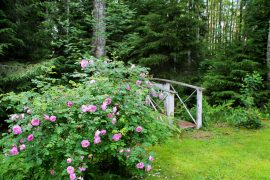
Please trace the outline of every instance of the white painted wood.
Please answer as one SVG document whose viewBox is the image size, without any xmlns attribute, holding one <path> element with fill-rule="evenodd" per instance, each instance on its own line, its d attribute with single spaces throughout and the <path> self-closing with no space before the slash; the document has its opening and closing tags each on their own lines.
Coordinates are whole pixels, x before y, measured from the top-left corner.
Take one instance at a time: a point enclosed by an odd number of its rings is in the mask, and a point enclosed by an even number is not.
<svg viewBox="0 0 270 180">
<path fill-rule="evenodd" d="M 174 94 L 178 93 L 169 89 L 165 89 L 164 84 L 156 83 L 154 83 L 154 87 L 155 86 L 159 89 L 165 92 L 169 92 Z"/>
<path fill-rule="evenodd" d="M 146 98 L 145 102 L 147 106 L 150 106 L 151 104 L 150 95 L 147 95 Z"/>
<path fill-rule="evenodd" d="M 152 78 L 152 80 L 162 81 L 163 82 L 175 84 L 180 85 L 187 87 L 189 87 L 195 89 L 199 89 L 204 90 L 204 88 L 188 84 L 184 83 L 171 80 L 156 78 Z"/>
<path fill-rule="evenodd" d="M 166 92 L 168 94 L 167 95 L 164 102 L 164 107 L 166 111 L 166 115 L 169 117 L 171 117 L 170 119 L 170 123 L 173 123 L 174 111 L 175 105 L 174 98 L 175 94 L 193 121 L 196 125 L 196 128 L 199 129 L 202 127 L 202 103 L 203 97 L 202 92 L 204 89 L 204 88 L 191 85 L 184 83 L 174 81 L 163 79 L 153 78 L 153 80 L 156 80 L 161 81 L 167 83 L 165 84 L 155 83 L 154 85 L 162 91 Z M 180 85 L 191 88 L 196 89 L 185 101 L 191 97 L 196 91 L 197 93 L 197 108 L 196 121 L 193 117 L 189 110 L 185 104 L 185 102 L 181 99 L 179 95 L 175 90 L 174 87 L 169 83 Z M 152 106 L 153 106 L 155 110 L 157 110 L 151 98 L 149 98 Z"/>
<path fill-rule="evenodd" d="M 174 105 L 175 107 L 174 100 L 174 94 L 169 92 L 168 91 L 168 95 L 165 100 L 165 105 L 164 103 L 165 107 L 167 116 L 172 116 L 173 118 L 174 114 Z M 170 89 L 170 84 L 168 83 L 164 84 L 163 87 L 164 89 L 169 91 Z"/>
<path fill-rule="evenodd" d="M 202 89 L 197 89 L 197 111 L 196 124 L 196 128 L 199 129 L 202 127 L 202 97 L 203 99 L 202 94 Z"/>
<path fill-rule="evenodd" d="M 177 92 L 176 95 L 179 100 L 189 115 L 191 119 L 192 119 L 195 124 L 197 124 L 196 120 L 195 120 L 190 112 L 185 104 Z M 172 87 L 174 86 L 171 86 L 174 91 L 176 90 Z"/>
</svg>

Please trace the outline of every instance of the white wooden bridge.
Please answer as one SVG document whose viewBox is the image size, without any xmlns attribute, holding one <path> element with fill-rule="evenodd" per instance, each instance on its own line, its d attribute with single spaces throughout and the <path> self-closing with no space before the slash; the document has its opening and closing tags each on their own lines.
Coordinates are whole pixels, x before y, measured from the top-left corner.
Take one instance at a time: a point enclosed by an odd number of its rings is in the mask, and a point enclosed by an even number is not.
<svg viewBox="0 0 270 180">
<path fill-rule="evenodd" d="M 163 109 L 165 109 L 165 114 L 173 119 L 174 118 L 175 106 L 175 96 L 177 101 L 178 100 L 179 100 L 181 104 L 187 112 L 193 123 L 190 123 L 185 121 L 180 121 L 180 127 L 183 128 L 191 128 L 195 127 L 198 129 L 202 127 L 202 100 L 203 96 L 202 93 L 204 89 L 204 88 L 184 83 L 171 80 L 155 78 L 151 79 L 153 83 L 155 88 L 159 91 L 159 94 L 163 94 L 164 96 L 163 97 L 159 97 L 160 100 L 164 102 L 164 107 L 160 107 L 159 103 L 153 97 L 153 95 L 148 95 L 146 100 L 147 100 L 148 105 L 150 105 L 155 111 L 159 111 L 164 112 Z M 177 85 L 186 87 L 190 88 L 194 90 L 185 100 L 183 100 L 173 86 L 173 85 Z M 193 116 L 185 103 L 189 99 L 195 94 L 195 92 L 197 97 L 196 110 L 196 117 L 193 117 Z"/>
</svg>

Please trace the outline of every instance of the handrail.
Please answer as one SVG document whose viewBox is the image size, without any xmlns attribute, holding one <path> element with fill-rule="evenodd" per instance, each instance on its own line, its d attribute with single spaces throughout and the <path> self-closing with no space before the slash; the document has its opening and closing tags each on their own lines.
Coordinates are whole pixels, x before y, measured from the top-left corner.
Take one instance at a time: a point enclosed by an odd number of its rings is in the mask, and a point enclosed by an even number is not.
<svg viewBox="0 0 270 180">
<path fill-rule="evenodd" d="M 173 116 L 174 114 L 174 110 L 175 106 L 174 97 L 176 95 L 194 123 L 195 123 L 197 129 L 201 128 L 202 126 L 202 105 L 203 93 L 202 95 L 203 90 L 206 90 L 204 88 L 188 84 L 171 80 L 156 78 L 151 78 L 152 81 L 161 81 L 161 84 L 157 83 L 154 83 L 155 87 L 159 88 L 161 90 L 167 92 L 168 96 L 166 98 L 164 102 L 164 105 L 166 109 L 167 116 Z M 176 91 L 172 85 L 173 84 L 174 84 L 187 87 L 194 89 L 195 89 L 189 97 L 184 101 L 182 100 L 177 91 Z M 185 103 L 195 92 L 197 92 L 197 96 L 196 115 L 196 121 L 195 119 L 190 112 Z M 152 99 L 153 102 L 152 103 L 155 101 Z M 155 110 L 157 110 L 156 107 Z"/>
<path fill-rule="evenodd" d="M 171 83 L 184 86 L 189 87 L 194 89 L 205 90 L 204 88 L 188 84 L 184 83 L 171 80 L 164 79 L 158 78 L 151 78 L 151 80 L 163 81 L 164 82 Z"/>
</svg>

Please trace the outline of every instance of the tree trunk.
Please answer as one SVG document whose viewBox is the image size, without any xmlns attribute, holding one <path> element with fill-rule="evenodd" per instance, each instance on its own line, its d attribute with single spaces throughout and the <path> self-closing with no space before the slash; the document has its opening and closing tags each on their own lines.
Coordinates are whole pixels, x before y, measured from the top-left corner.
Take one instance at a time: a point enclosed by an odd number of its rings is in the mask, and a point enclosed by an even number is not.
<svg viewBox="0 0 270 180">
<path fill-rule="evenodd" d="M 67 21 L 66 30 L 66 34 L 69 35 L 70 19 L 69 21 L 70 13 L 70 8 L 69 3 L 70 5 L 70 0 L 66 0 L 66 4 L 67 14 Z"/>
<path fill-rule="evenodd" d="M 239 17 L 239 31 L 238 34 L 239 32 L 238 37 L 240 42 L 242 39 L 242 28 L 243 14 L 243 0 L 240 0 L 240 7 L 239 12 L 240 10 L 239 14 L 240 12 Z"/>
<path fill-rule="evenodd" d="M 229 40 L 231 44 L 233 40 L 233 38 L 234 28 L 232 27 L 233 25 L 234 9 L 234 0 L 231 0 L 231 4 L 230 11 L 231 15 L 230 13 L 230 20 L 229 35 Z"/>
<path fill-rule="evenodd" d="M 92 52 L 93 52 L 95 57 L 99 58 L 100 57 L 105 56 L 106 34 L 105 36 L 106 29 L 105 16 L 105 10 L 106 6 L 105 4 L 105 0 L 94 0 L 94 5 L 93 16 L 94 20 L 93 31 L 93 37 L 92 48 L 93 46 Z"/>
<path fill-rule="evenodd" d="M 268 36 L 267 51 L 267 77 L 268 89 L 270 89 L 270 20 L 269 22 L 269 27 Z"/>
<path fill-rule="evenodd" d="M 210 42 L 210 37 L 209 39 L 210 35 L 210 22 L 209 7 L 209 0 L 206 0 L 206 10 L 207 24 L 207 31 L 206 38 L 208 45 Z M 209 45 L 207 46 L 208 50 L 210 49 L 209 46 L 211 45 Z"/>
<path fill-rule="evenodd" d="M 219 17 L 218 23 L 218 27 L 219 25 L 218 30 L 218 40 L 219 46 L 223 46 L 221 45 L 222 43 L 222 12 L 223 14 L 222 9 L 222 0 L 220 0 L 219 5 L 219 15 L 218 19 Z"/>
</svg>

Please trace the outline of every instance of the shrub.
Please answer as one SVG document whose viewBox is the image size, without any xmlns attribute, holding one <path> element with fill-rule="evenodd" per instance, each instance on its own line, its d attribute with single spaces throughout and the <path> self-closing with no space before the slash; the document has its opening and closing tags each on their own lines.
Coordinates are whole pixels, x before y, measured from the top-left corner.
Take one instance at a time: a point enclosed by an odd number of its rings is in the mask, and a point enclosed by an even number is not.
<svg viewBox="0 0 270 180">
<path fill-rule="evenodd" d="M 243 107 L 237 106 L 239 107 L 233 107 L 234 102 L 232 101 L 224 101 L 223 104 L 211 106 L 205 99 L 203 102 L 204 111 L 203 115 L 203 119 L 204 125 L 210 125 L 217 122 L 226 123 L 233 126 L 246 128 L 249 129 L 257 129 L 263 126 L 260 120 L 261 118 L 261 114 L 259 110 L 254 107 L 248 109 Z"/>
<path fill-rule="evenodd" d="M 253 109 L 246 110 L 242 109 L 238 109 L 238 113 L 234 112 L 233 113 L 234 117 L 237 118 L 238 118 L 235 124 L 237 127 L 241 127 L 249 129 L 257 129 L 262 127 L 262 123 L 260 119 L 260 112 L 255 109 L 251 110 Z"/>
<path fill-rule="evenodd" d="M 42 179 L 67 178 L 74 179 L 75 176 L 80 177 L 90 178 L 99 173 L 126 172 L 126 175 L 142 175 L 146 172 L 151 170 L 154 158 L 154 154 L 146 152 L 146 147 L 163 139 L 169 135 L 168 129 L 156 118 L 158 115 L 145 105 L 145 98 L 151 88 L 147 79 L 147 70 L 144 68 L 133 66 L 126 68 L 122 62 L 102 61 L 86 55 L 86 59 L 81 61 L 83 73 L 77 72 L 72 75 L 81 78 L 81 83 L 70 82 L 73 88 L 62 85 L 53 86 L 48 82 L 35 81 L 38 85 L 38 92 L 29 91 L 18 94 L 10 93 L 2 99 L 2 102 L 8 103 L 7 110 L 17 112 L 11 115 L 7 121 L 9 124 L 9 133 L 4 133 L 0 144 L 4 147 L 5 161 L 14 162 L 19 161 L 29 165 L 25 168 L 30 171 L 24 172 L 24 178 L 38 178 Z M 12 177 L 13 172 L 8 170 L 8 168 L 4 168 L 0 175 L 7 177 Z M 20 167 L 16 170 L 19 171 Z"/>
<path fill-rule="evenodd" d="M 231 111 L 234 101 L 225 101 L 221 104 L 219 105 L 215 105 L 211 106 L 206 99 L 203 99 L 203 120 L 204 126 L 207 126 L 213 124 L 211 123 L 220 122 L 226 122 L 228 123 L 230 121 L 228 117 L 229 117 L 228 113 Z"/>
</svg>

